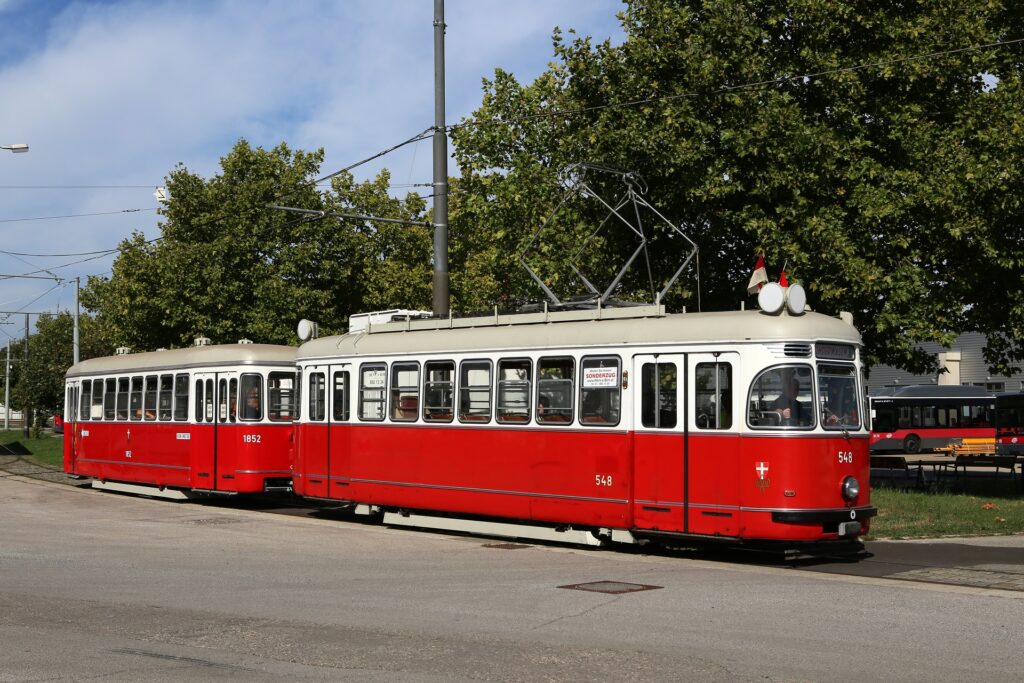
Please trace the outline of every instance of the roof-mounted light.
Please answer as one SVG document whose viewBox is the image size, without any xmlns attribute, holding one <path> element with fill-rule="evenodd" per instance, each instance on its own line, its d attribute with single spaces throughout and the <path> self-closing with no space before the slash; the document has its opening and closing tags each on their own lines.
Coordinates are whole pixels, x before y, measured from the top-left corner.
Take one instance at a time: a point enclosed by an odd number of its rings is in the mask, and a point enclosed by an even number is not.
<svg viewBox="0 0 1024 683">
<path fill-rule="evenodd" d="M 805 312 L 807 300 L 806 293 L 803 287 L 798 284 L 793 284 L 787 289 L 786 296 L 787 308 L 792 315 L 801 315 Z"/>
<path fill-rule="evenodd" d="M 758 294 L 758 304 L 762 311 L 774 315 L 780 313 L 785 303 L 785 293 L 782 287 L 777 283 L 766 283 L 760 290 Z"/>
<path fill-rule="evenodd" d="M 301 319 L 298 324 L 297 329 L 297 335 L 301 341 L 306 341 L 317 338 L 318 334 L 318 326 L 315 322 L 305 319 Z"/>
</svg>

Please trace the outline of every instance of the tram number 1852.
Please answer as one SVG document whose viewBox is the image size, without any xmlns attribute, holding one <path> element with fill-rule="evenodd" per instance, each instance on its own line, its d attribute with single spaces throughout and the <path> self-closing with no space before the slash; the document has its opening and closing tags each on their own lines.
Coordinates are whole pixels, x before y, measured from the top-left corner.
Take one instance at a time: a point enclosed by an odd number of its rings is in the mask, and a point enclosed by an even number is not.
<svg viewBox="0 0 1024 683">
<path fill-rule="evenodd" d="M 261 443 L 261 434 L 243 434 L 242 437 L 243 443 Z"/>
</svg>

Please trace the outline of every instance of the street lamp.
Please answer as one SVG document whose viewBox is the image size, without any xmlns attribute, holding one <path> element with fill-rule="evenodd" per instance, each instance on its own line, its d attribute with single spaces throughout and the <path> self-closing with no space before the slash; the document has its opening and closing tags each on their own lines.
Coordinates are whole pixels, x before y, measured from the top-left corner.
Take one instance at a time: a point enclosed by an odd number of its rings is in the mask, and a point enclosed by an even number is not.
<svg viewBox="0 0 1024 683">
<path fill-rule="evenodd" d="M 4 145 L 0 145 L 0 149 L 9 150 L 14 153 L 25 153 L 29 151 L 29 145 L 24 143 L 16 143 L 18 144 Z"/>
</svg>

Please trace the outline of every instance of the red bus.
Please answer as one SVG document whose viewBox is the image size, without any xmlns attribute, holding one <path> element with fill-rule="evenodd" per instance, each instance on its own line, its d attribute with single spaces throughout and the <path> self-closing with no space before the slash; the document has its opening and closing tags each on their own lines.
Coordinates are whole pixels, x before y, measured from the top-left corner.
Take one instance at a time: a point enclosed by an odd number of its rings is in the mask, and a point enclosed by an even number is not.
<svg viewBox="0 0 1024 683">
<path fill-rule="evenodd" d="M 295 348 L 247 343 L 209 346 L 197 339 L 197 347 L 132 354 L 126 353 L 83 361 L 71 367 L 66 375 L 64 470 L 75 478 L 92 478 L 94 487 L 136 491 L 135 484 L 172 492 L 234 494 L 290 489 L 292 420 L 294 416 Z"/>
<path fill-rule="evenodd" d="M 664 540 L 803 543 L 838 541 L 846 547 L 865 533 L 875 510 L 870 504 L 868 440 L 860 335 L 850 323 L 816 313 L 770 315 L 763 311 L 666 314 L 662 305 L 639 307 L 371 323 L 365 331 L 307 341 L 297 352 L 304 409 L 297 425 L 294 489 L 300 496 L 400 515 L 421 515 L 449 520 L 510 521 L 559 530 L 572 529 L 614 541 Z"/>
<path fill-rule="evenodd" d="M 924 450 L 953 445 L 965 438 L 991 437 L 994 423 L 995 397 L 983 388 L 955 385 L 909 385 L 896 387 L 887 387 L 871 397 L 872 430 L 870 447 L 872 452 L 895 450 L 915 454 Z"/>
</svg>

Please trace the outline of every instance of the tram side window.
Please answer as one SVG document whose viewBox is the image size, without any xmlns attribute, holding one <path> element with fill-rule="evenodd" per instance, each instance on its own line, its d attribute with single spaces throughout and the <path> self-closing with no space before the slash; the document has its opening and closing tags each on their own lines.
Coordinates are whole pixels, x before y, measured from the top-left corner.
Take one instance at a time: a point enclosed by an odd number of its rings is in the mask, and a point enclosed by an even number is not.
<svg viewBox="0 0 1024 683">
<path fill-rule="evenodd" d="M 79 416 L 79 420 L 86 420 L 90 419 L 90 413 L 92 397 L 92 386 L 93 382 L 90 380 L 84 380 L 81 385 Z"/>
<path fill-rule="evenodd" d="M 129 419 L 134 421 L 141 420 L 143 416 L 143 378 L 139 376 L 131 378 L 130 402 Z"/>
<path fill-rule="evenodd" d="M 385 416 L 385 395 L 387 375 L 387 367 L 383 364 L 361 365 L 360 372 L 360 390 L 358 412 L 359 419 L 367 421 L 382 421 Z"/>
<path fill-rule="evenodd" d="M 860 428 L 859 404 L 856 382 L 856 370 L 853 366 L 825 364 L 819 364 L 818 369 L 818 380 L 819 402 L 822 409 L 822 426 L 826 429 L 841 429 Z M 936 408 L 930 407 L 930 417 L 933 427 L 936 420 Z"/>
<path fill-rule="evenodd" d="M 241 375 L 240 382 L 240 400 L 243 401 L 240 411 L 242 421 L 257 421 L 262 419 L 263 413 L 263 379 L 261 375 L 256 373 L 246 373 Z M 271 379 L 277 374 L 283 375 L 293 381 L 293 375 L 283 373 L 271 373 Z"/>
<path fill-rule="evenodd" d="M 459 392 L 459 422 L 485 423 L 490 421 L 491 417 L 492 382 L 491 384 L 492 364 L 487 360 L 468 360 L 460 363 Z"/>
<path fill-rule="evenodd" d="M 729 429 L 732 425 L 732 364 L 724 362 L 714 362 L 712 363 L 697 363 L 694 374 L 696 427 L 700 429 Z"/>
<path fill-rule="evenodd" d="M 187 374 L 179 374 L 175 376 L 174 401 L 174 421 L 187 421 L 188 417 L 189 395 L 189 378 Z"/>
<path fill-rule="evenodd" d="M 755 428 L 812 428 L 816 422 L 816 414 L 812 388 L 812 371 L 810 367 L 801 365 L 768 368 L 756 377 L 751 387 L 748 404 L 748 424 Z"/>
<path fill-rule="evenodd" d="M 538 423 L 551 424 L 571 424 L 574 410 L 573 402 L 574 394 L 574 376 L 575 364 L 573 358 L 562 357 L 558 358 L 541 358 L 538 362 L 536 419 Z"/>
<path fill-rule="evenodd" d="M 498 362 L 497 385 L 497 420 L 501 423 L 528 423 L 530 418 L 530 405 L 532 362 L 528 359 L 503 359 Z"/>
<path fill-rule="evenodd" d="M 224 423 L 228 421 L 228 403 L 227 378 L 221 378 L 218 383 L 218 420 L 220 423 Z"/>
<path fill-rule="evenodd" d="M 678 377 L 677 369 L 675 363 L 644 363 L 641 372 L 641 420 L 644 427 L 670 429 L 677 425 L 677 399 Z"/>
<path fill-rule="evenodd" d="M 203 390 L 204 384 L 202 380 L 197 379 L 195 383 L 195 420 L 200 423 L 205 421 L 205 417 L 203 409 L 204 401 Z"/>
<path fill-rule="evenodd" d="M 117 383 L 117 397 L 116 401 L 117 407 L 117 420 L 127 420 L 129 416 L 129 378 L 118 378 Z"/>
<path fill-rule="evenodd" d="M 419 363 L 393 363 L 391 369 L 391 419 L 395 421 L 414 421 L 418 418 L 419 406 Z"/>
<path fill-rule="evenodd" d="M 208 378 L 205 382 L 204 409 L 205 418 L 207 422 L 214 422 L 214 381 Z"/>
<path fill-rule="evenodd" d="M 105 379 L 105 389 L 102 395 L 103 406 L 102 411 L 102 418 L 108 420 L 115 420 L 116 379 Z M 96 397 L 99 393 L 94 390 L 94 401 L 93 412 L 96 413 Z"/>
<path fill-rule="evenodd" d="M 158 406 L 158 419 L 162 421 L 170 421 L 172 418 L 173 382 L 173 376 L 168 374 L 160 375 Z"/>
<path fill-rule="evenodd" d="M 336 371 L 333 373 L 332 418 L 335 421 L 347 421 L 350 419 L 349 398 L 349 391 L 350 373 L 347 371 Z"/>
<path fill-rule="evenodd" d="M 453 421 L 454 405 L 454 381 L 455 365 L 453 361 L 433 361 L 425 363 L 424 369 L 424 404 L 423 417 L 425 421 L 434 422 L 449 422 Z"/>
<path fill-rule="evenodd" d="M 152 421 L 156 419 L 157 397 L 157 376 L 153 375 L 145 377 L 144 404 L 144 419 L 148 421 Z"/>
<path fill-rule="evenodd" d="M 298 382 L 296 373 L 273 372 L 268 375 L 268 391 L 269 397 L 268 416 L 271 421 L 290 421 L 298 417 Z M 243 376 L 243 396 L 246 393 L 245 376 Z"/>
<path fill-rule="evenodd" d="M 237 418 L 239 393 L 238 392 L 238 378 L 231 378 L 228 383 L 229 389 L 229 418 L 230 422 L 235 422 Z"/>
<path fill-rule="evenodd" d="M 313 372 L 309 378 L 309 419 L 312 421 L 324 421 L 326 418 L 326 380 L 325 373 L 321 372 Z"/>
<path fill-rule="evenodd" d="M 590 357 L 582 359 L 581 366 L 580 408 L 579 421 L 584 424 L 599 426 L 613 426 L 618 424 L 620 417 L 620 361 L 618 357 Z"/>
</svg>

